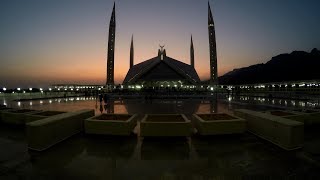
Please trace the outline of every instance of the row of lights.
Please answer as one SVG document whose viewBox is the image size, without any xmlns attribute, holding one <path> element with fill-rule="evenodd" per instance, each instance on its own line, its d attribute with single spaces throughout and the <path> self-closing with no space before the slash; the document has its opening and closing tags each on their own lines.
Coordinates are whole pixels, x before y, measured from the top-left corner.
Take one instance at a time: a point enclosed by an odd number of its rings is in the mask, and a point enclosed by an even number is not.
<svg viewBox="0 0 320 180">
<path fill-rule="evenodd" d="M 99 88 L 103 88 L 103 86 L 68 86 L 70 87 L 66 86 L 59 86 L 61 87 L 55 86 L 55 89 L 69 89 L 67 88 L 72 89 L 94 89 L 98 87 Z"/>
<path fill-rule="evenodd" d="M 300 87 L 306 87 L 304 86 L 310 87 L 314 86 L 316 87 L 320 86 L 320 84 L 314 84 L 316 83 L 307 84 L 303 83 L 298 85 Z M 287 87 L 291 85 L 285 84 L 273 84 L 271 85 L 273 89 L 274 88 L 277 86 L 281 86 L 280 87 L 282 86 Z M 256 88 L 254 89 L 259 88 L 264 88 L 267 86 L 263 85 L 256 85 L 252 87 Z M 241 89 L 246 89 L 250 88 L 250 86 L 240 86 Z"/>
</svg>

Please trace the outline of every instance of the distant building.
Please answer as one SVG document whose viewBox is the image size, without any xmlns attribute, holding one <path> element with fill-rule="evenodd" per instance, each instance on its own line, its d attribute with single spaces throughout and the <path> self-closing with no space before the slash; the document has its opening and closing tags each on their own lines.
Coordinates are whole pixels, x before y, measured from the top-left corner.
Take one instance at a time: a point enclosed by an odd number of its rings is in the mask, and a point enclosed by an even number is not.
<svg viewBox="0 0 320 180">
<path fill-rule="evenodd" d="M 129 85 L 137 85 L 135 84 L 142 85 L 151 87 L 169 87 L 167 86 L 176 87 L 180 87 L 183 85 L 196 85 L 200 83 L 200 80 L 196 71 L 193 66 L 184 63 L 167 56 L 165 49 L 158 49 L 158 56 L 155 57 L 138 64 L 132 66 L 129 70 L 122 84 Z"/>
<path fill-rule="evenodd" d="M 134 65 L 134 58 L 133 35 L 131 39 L 130 56 L 130 68 L 123 82 L 124 85 L 135 85 L 149 87 L 181 87 L 185 85 L 197 85 L 201 83 L 200 79 L 195 69 L 194 51 L 193 40 L 191 35 L 190 56 L 190 65 L 177 60 L 170 57 L 166 55 L 166 50 L 160 45 L 161 49 L 158 50 L 158 56 L 152 58 L 141 63 Z M 209 35 L 210 57 L 210 77 L 209 84 L 214 85 L 218 84 L 217 79 L 217 57 L 216 46 L 215 29 L 210 6 L 208 3 L 208 25 Z M 114 85 L 114 55 L 115 27 L 115 6 L 114 4 L 112 15 L 110 21 L 109 33 L 108 48 L 107 71 L 107 86 Z"/>
</svg>

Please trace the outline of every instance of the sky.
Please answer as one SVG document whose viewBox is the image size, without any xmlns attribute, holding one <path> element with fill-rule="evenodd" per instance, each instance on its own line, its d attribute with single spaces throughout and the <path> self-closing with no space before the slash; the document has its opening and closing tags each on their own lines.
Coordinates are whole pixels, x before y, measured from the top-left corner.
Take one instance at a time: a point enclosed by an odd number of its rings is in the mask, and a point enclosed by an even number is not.
<svg viewBox="0 0 320 180">
<path fill-rule="evenodd" d="M 14 88 L 19 87 L 38 87 L 64 83 L 89 84 L 106 84 L 106 69 L 108 30 L 114 0 L 104 0 L 0 0 L 0 87 Z M 218 75 L 220 76 L 234 69 L 268 61 L 274 56 L 283 53 L 289 53 L 295 50 L 310 51 L 314 48 L 320 49 L 320 17 L 320 0 L 209 0 L 214 18 L 216 30 L 218 61 Z M 116 0 L 115 80 L 117 84 L 122 82 L 129 68 L 129 58 L 130 42 L 132 34 L 134 38 L 134 64 L 139 63 L 156 56 L 159 48 L 159 44 L 164 45 L 168 56 L 190 64 L 190 38 L 192 33 L 195 52 L 195 68 L 202 80 L 209 79 L 208 4 L 207 0 Z"/>
</svg>

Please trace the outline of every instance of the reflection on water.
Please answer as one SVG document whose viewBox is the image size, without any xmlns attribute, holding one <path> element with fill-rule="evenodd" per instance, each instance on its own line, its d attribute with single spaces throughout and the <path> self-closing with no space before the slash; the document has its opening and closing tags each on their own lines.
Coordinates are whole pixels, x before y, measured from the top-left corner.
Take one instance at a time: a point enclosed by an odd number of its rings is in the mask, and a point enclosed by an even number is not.
<svg viewBox="0 0 320 180">
<path fill-rule="evenodd" d="M 140 114 L 160 114 L 181 113 L 185 114 L 202 113 L 228 112 L 231 110 L 238 108 L 246 108 L 258 110 L 264 110 L 274 108 L 308 108 L 310 109 L 319 108 L 319 102 L 311 101 L 280 99 L 265 98 L 259 97 L 237 96 L 214 96 L 209 98 L 203 99 L 142 99 L 144 98 L 119 100 L 120 99 L 109 99 L 106 101 L 101 101 L 94 97 L 77 97 L 63 98 L 47 99 L 24 101 L 9 101 L 3 98 L 3 104 L 8 105 L 8 107 L 19 108 L 23 108 L 41 110 L 70 111 L 75 111 L 83 109 L 95 109 L 95 114 L 107 113 L 128 114 L 126 113 L 133 114 L 137 113 Z"/>
<path fill-rule="evenodd" d="M 29 179 L 58 179 L 62 177 L 77 179 L 153 179 L 158 176 L 162 179 L 188 179 L 196 177 L 192 179 L 220 179 L 225 174 L 248 175 L 263 174 L 282 174 L 286 176 L 304 175 L 316 172 L 312 164 L 297 159 L 296 153 L 288 153 L 247 133 L 239 135 L 201 137 L 193 136 L 189 138 L 173 139 L 147 139 L 134 135 L 129 137 L 99 136 L 79 134 L 64 141 L 41 153 L 26 150 L 25 133 L 19 129 L 16 131 L 10 127 L 0 126 L 0 143 L 4 148 L 0 148 L 0 160 L 3 166 L 9 161 L 15 167 L 5 173 L 20 177 L 33 177 Z M 233 97 L 218 98 L 173 100 L 161 99 L 146 101 L 142 99 L 118 100 L 110 100 L 101 103 L 94 98 L 62 98 L 15 102 L 16 101 L 4 101 L 11 107 L 63 111 L 73 111 L 81 109 L 95 109 L 96 114 L 105 113 L 183 113 L 187 114 L 196 113 L 225 112 L 237 108 L 252 108 L 258 110 L 266 108 L 274 108 L 269 106 L 257 106 L 257 104 L 265 104 L 270 101 L 265 99 L 263 103 L 256 102 L 262 100 L 251 98 L 246 100 Z M 313 142 L 319 142 L 318 137 L 307 133 L 306 134 L 314 139 L 306 139 L 306 143 L 311 143 L 314 148 Z M 289 101 L 282 100 L 280 105 L 290 107 Z M 298 101 L 295 107 L 302 107 Z M 16 167 L 17 161 L 22 162 Z"/>
<path fill-rule="evenodd" d="M 173 138 L 171 137 L 169 141 L 168 138 L 153 138 L 155 137 L 149 138 L 145 137 L 141 146 L 141 159 L 144 160 L 186 160 L 190 158 L 189 147 L 188 141 L 185 137 L 181 138 Z"/>
<path fill-rule="evenodd" d="M 306 108 L 310 109 L 319 108 L 320 102 L 320 100 L 315 98 L 316 99 L 303 100 L 283 99 L 269 98 L 261 97 L 241 96 L 228 96 L 229 101 L 234 101 L 252 104 L 261 105 L 269 105 L 281 107 L 292 108 Z"/>
</svg>

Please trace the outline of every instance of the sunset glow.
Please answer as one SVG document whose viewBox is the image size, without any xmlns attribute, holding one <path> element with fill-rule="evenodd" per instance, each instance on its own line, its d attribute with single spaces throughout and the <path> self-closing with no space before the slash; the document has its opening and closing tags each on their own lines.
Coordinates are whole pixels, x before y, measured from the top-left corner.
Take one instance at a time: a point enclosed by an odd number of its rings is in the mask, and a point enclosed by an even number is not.
<svg viewBox="0 0 320 180">
<path fill-rule="evenodd" d="M 0 71 L 0 86 L 15 87 L 40 86 L 60 83 L 105 84 L 106 78 L 107 38 L 109 22 L 112 10 L 113 1 L 108 0 L 82 1 L 71 0 L 65 1 L 34 1 L 5 0 L 1 2 L 0 11 L 1 34 L 0 49 L 1 66 Z M 296 0 L 279 2 L 275 0 L 260 2 L 252 0 L 238 1 L 210 0 L 216 27 L 218 61 L 218 76 L 222 75 L 233 69 L 267 61 L 277 54 L 300 50 L 310 51 L 314 47 L 320 47 L 319 24 L 314 24 L 319 20 L 320 14 L 317 8 L 320 3 L 316 0 L 311 0 L 306 3 Z M 172 57 L 190 65 L 190 37 L 192 33 L 195 52 L 195 67 L 201 79 L 205 80 L 209 78 L 209 53 L 207 19 L 207 1 L 182 0 L 150 1 L 144 0 L 140 1 L 118 0 L 116 4 L 116 15 L 117 23 L 115 49 L 115 84 L 121 84 L 129 68 L 129 55 L 131 35 L 134 34 L 134 64 L 140 63 L 157 55 L 159 44 L 164 44 L 168 56 Z"/>
</svg>

